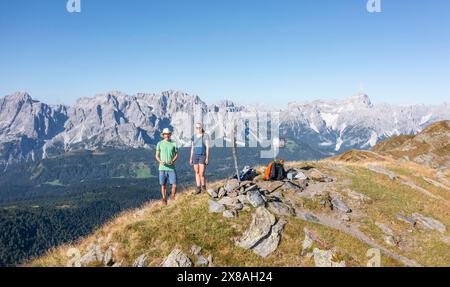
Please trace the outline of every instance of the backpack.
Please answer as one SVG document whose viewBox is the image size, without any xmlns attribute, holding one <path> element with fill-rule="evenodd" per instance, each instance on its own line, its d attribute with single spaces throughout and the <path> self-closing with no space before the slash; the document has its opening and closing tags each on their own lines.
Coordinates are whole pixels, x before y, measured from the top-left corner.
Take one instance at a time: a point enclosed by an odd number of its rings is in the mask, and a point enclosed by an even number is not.
<svg viewBox="0 0 450 287">
<path fill-rule="evenodd" d="M 286 175 L 286 172 L 284 168 L 284 164 L 282 160 L 278 161 L 271 161 L 268 166 L 265 173 L 264 180 L 268 181 L 269 180 L 281 180 L 285 179 Z"/>
</svg>

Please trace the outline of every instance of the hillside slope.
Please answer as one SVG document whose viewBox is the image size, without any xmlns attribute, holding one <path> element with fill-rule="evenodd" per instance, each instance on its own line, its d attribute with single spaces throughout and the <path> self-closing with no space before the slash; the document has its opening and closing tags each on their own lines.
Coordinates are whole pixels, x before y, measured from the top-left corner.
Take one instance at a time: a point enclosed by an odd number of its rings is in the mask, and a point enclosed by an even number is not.
<svg viewBox="0 0 450 287">
<path fill-rule="evenodd" d="M 421 132 L 415 135 L 393 137 L 379 143 L 371 150 L 382 155 L 388 155 L 397 159 L 410 160 L 433 168 L 442 169 L 450 169 L 450 121 L 440 121 L 429 126 Z"/>
<path fill-rule="evenodd" d="M 208 194 L 197 196 L 187 193 L 181 195 L 165 208 L 156 203 L 150 203 L 139 209 L 123 213 L 90 236 L 75 243 L 50 250 L 48 254 L 29 263 L 30 266 L 272 266 L 358 266 L 377 265 L 376 254 L 380 251 L 382 266 L 447 266 L 450 261 L 450 194 L 449 175 L 442 172 L 438 176 L 435 170 L 409 162 L 399 162 L 388 158 L 382 161 L 360 162 L 346 162 L 331 160 L 309 163 L 292 163 L 288 164 L 296 178 L 291 182 L 265 182 L 257 177 L 251 182 L 245 182 L 240 186 L 232 180 L 212 184 Z"/>
</svg>

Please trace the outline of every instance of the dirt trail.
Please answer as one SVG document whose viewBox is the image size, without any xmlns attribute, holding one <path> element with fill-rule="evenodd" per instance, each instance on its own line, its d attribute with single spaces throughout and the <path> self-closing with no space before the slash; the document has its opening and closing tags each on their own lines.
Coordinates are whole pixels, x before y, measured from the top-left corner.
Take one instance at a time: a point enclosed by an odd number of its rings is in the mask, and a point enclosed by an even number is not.
<svg viewBox="0 0 450 287">
<path fill-rule="evenodd" d="M 311 214 L 318 220 L 312 222 L 323 225 L 334 229 L 347 234 L 367 244 L 372 247 L 380 250 L 386 255 L 391 258 L 403 263 L 407 266 L 412 267 L 420 267 L 422 266 L 415 261 L 398 254 L 380 245 L 372 240 L 358 229 L 353 226 L 347 226 L 343 224 L 339 221 L 332 218 L 326 216 L 304 211 L 296 208 L 296 216 L 302 220 L 311 221 Z"/>
</svg>

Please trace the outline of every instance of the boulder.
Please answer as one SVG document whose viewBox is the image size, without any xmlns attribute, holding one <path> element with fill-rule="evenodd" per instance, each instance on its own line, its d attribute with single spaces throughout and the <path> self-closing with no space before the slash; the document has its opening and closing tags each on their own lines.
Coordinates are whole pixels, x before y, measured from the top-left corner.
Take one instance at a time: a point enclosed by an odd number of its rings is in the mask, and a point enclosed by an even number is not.
<svg viewBox="0 0 450 287">
<path fill-rule="evenodd" d="M 243 208 L 243 204 L 240 203 L 238 198 L 236 197 L 232 197 L 226 196 L 219 200 L 218 203 L 230 209 L 236 210 L 240 210 Z"/>
<path fill-rule="evenodd" d="M 218 190 L 216 189 L 207 189 L 207 192 L 209 196 L 213 198 L 217 198 L 218 196 Z"/>
<path fill-rule="evenodd" d="M 265 205 L 265 201 L 258 190 L 254 190 L 247 193 L 247 200 L 253 207 L 257 207 Z"/>
<path fill-rule="evenodd" d="M 335 257 L 335 253 L 333 251 L 329 250 L 321 250 L 317 248 L 314 248 L 313 253 L 315 265 L 317 267 L 346 267 L 346 265 L 345 261 L 336 262 L 332 259 Z"/>
<path fill-rule="evenodd" d="M 237 196 L 237 198 L 239 201 L 241 203 L 245 205 L 246 204 L 250 204 L 250 203 L 247 198 L 247 196 L 242 194 L 242 195 Z"/>
<path fill-rule="evenodd" d="M 100 245 L 93 243 L 92 243 L 88 245 L 86 253 L 74 264 L 82 267 L 87 266 L 88 266 L 95 263 L 103 263 L 105 254 L 102 251 Z"/>
<path fill-rule="evenodd" d="M 196 265 L 199 266 L 207 266 L 209 265 L 209 261 L 203 256 L 201 256 L 201 255 L 197 257 Z"/>
<path fill-rule="evenodd" d="M 221 187 L 222 188 L 219 188 L 217 197 L 220 198 L 224 197 L 227 193 L 227 190 L 225 188 Z"/>
<path fill-rule="evenodd" d="M 332 203 L 333 208 L 345 213 L 351 213 L 352 211 L 346 204 L 346 203 L 339 199 L 336 198 L 331 200 L 331 205 Z"/>
<path fill-rule="evenodd" d="M 213 260 L 213 256 L 211 255 L 209 255 L 207 259 L 209 263 L 208 262 L 208 267 L 214 267 Z"/>
<path fill-rule="evenodd" d="M 75 265 L 78 265 L 84 267 L 88 266 L 94 263 L 99 262 L 95 253 L 95 250 L 91 249 L 92 250 L 88 250 L 88 252 L 80 258 L 79 262 Z"/>
<path fill-rule="evenodd" d="M 262 257 L 266 257 L 276 250 L 278 246 L 281 239 L 281 234 L 286 223 L 285 221 L 281 220 L 280 220 L 272 227 L 270 235 L 266 238 L 264 239 L 253 248 L 253 252 Z"/>
<path fill-rule="evenodd" d="M 271 232 L 272 227 L 275 223 L 276 219 L 274 215 L 268 211 L 265 207 L 258 207 L 252 217 L 251 223 L 248 229 L 244 233 L 240 239 L 236 243 L 236 245 L 242 248 L 247 249 L 251 249 Z"/>
<path fill-rule="evenodd" d="M 386 168 L 374 164 L 370 164 L 366 167 L 371 170 L 377 173 L 382 174 L 388 176 L 391 180 L 395 180 L 399 178 L 398 175 L 391 171 Z"/>
<path fill-rule="evenodd" d="M 239 181 L 236 179 L 229 179 L 224 186 L 224 188 L 227 193 L 231 193 L 232 192 L 240 186 Z"/>
<path fill-rule="evenodd" d="M 345 222 L 349 222 L 351 221 L 351 217 L 346 214 L 343 214 L 340 218 L 341 221 Z"/>
<path fill-rule="evenodd" d="M 314 181 L 323 182 L 332 182 L 333 180 L 333 179 L 329 177 L 320 171 L 316 169 L 311 169 L 309 172 L 308 178 Z"/>
<path fill-rule="evenodd" d="M 290 181 L 288 181 L 284 183 L 284 184 L 281 188 L 283 191 L 288 192 L 300 192 L 304 189 L 298 185 Z"/>
<path fill-rule="evenodd" d="M 382 223 L 376 222 L 375 221 L 375 225 L 387 235 L 394 236 L 394 234 L 393 230 L 386 225 Z"/>
<path fill-rule="evenodd" d="M 350 189 L 346 189 L 342 190 L 347 194 L 348 197 L 354 200 L 356 200 L 361 202 L 368 203 L 372 202 L 371 198 L 361 193 L 359 193 Z"/>
<path fill-rule="evenodd" d="M 307 213 L 303 215 L 304 219 L 307 221 L 313 222 L 316 223 L 320 222 L 319 217 L 318 219 L 315 215 Z"/>
<path fill-rule="evenodd" d="M 319 245 L 319 246 L 323 246 L 325 245 L 323 241 L 317 236 L 315 231 L 308 229 L 310 228 L 305 227 L 304 230 L 304 239 L 302 243 L 302 250 L 301 255 L 303 256 L 309 252 L 310 252 L 315 243 Z"/>
<path fill-rule="evenodd" d="M 384 237 L 384 240 L 387 245 L 392 246 L 397 246 L 398 244 L 398 243 L 395 238 L 394 236 L 388 235 Z"/>
<path fill-rule="evenodd" d="M 415 227 L 417 222 L 412 218 L 407 216 L 401 215 L 403 214 L 398 214 L 397 217 L 399 220 L 410 224 L 414 227 Z"/>
<path fill-rule="evenodd" d="M 110 246 L 105 253 L 103 258 L 103 262 L 102 262 L 104 266 L 109 266 L 109 267 L 114 265 L 115 261 L 114 260 L 114 256 L 115 250 L 116 250 L 114 246 Z"/>
<path fill-rule="evenodd" d="M 194 244 L 194 245 L 191 246 L 190 251 L 192 255 L 199 255 L 202 249 L 203 248 L 199 246 Z"/>
<path fill-rule="evenodd" d="M 223 212 L 223 216 L 226 218 L 235 218 L 237 215 L 236 211 L 232 210 L 226 210 Z"/>
<path fill-rule="evenodd" d="M 307 178 L 307 176 L 302 172 L 298 172 L 295 176 L 294 178 L 297 180 L 306 180 Z"/>
<path fill-rule="evenodd" d="M 245 187 L 245 192 L 249 192 L 251 191 L 258 190 L 258 185 L 254 184 L 249 186 L 246 188 Z"/>
<path fill-rule="evenodd" d="M 441 233 L 445 233 L 446 231 L 446 226 L 441 222 L 435 219 L 430 217 L 426 217 L 420 214 L 416 213 L 412 214 L 413 215 L 411 216 L 425 227 L 429 229 L 436 230 L 440 232 Z"/>
<path fill-rule="evenodd" d="M 214 213 L 221 213 L 226 210 L 225 209 L 224 205 L 221 204 L 216 201 L 210 199 L 208 202 L 209 206 L 209 212 Z"/>
<path fill-rule="evenodd" d="M 286 204 L 281 202 L 269 202 L 267 208 L 273 213 L 277 215 L 284 216 L 295 216 L 295 211 Z"/>
<path fill-rule="evenodd" d="M 162 265 L 162 267 L 192 267 L 192 263 L 190 259 L 179 249 L 175 248 L 168 256 L 164 261 Z"/>
<path fill-rule="evenodd" d="M 147 256 L 144 254 L 141 255 L 137 258 L 133 264 L 133 267 L 145 267 L 147 264 Z"/>
</svg>

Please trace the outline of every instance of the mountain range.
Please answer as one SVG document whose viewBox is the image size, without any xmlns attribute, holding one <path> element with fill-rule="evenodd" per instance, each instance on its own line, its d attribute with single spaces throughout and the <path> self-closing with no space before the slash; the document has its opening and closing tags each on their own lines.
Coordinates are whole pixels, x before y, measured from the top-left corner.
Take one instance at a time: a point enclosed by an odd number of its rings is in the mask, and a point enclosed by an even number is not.
<svg viewBox="0 0 450 287">
<path fill-rule="evenodd" d="M 327 157 L 353 149 L 369 149 L 382 139 L 397 135 L 418 133 L 428 125 L 436 121 L 450 119 L 450 107 L 448 103 L 434 106 L 419 105 L 397 106 L 386 104 L 374 105 L 366 94 L 359 94 L 343 100 L 318 100 L 309 102 L 289 103 L 286 108 L 270 108 L 257 105 L 242 105 L 228 101 L 223 101 L 217 104 L 207 104 L 198 97 L 177 91 L 168 91 L 157 94 L 145 94 L 128 95 L 121 92 L 110 92 L 89 98 L 80 98 L 72 105 L 50 105 L 34 99 L 26 92 L 19 92 L 0 98 L 0 166 L 4 168 L 13 163 L 38 160 L 62 154 L 69 151 L 84 149 L 93 150 L 106 147 L 121 148 L 149 148 L 159 140 L 159 131 L 165 127 L 174 128 L 176 138 L 182 143 L 189 142 L 191 131 L 185 131 L 186 120 L 179 114 L 198 115 L 202 118 L 210 118 L 208 122 L 226 129 L 230 118 L 243 118 L 249 113 L 256 112 L 260 113 L 275 112 L 279 113 L 280 125 L 280 136 L 286 139 L 287 145 L 295 153 L 296 149 L 317 159 Z"/>
</svg>

